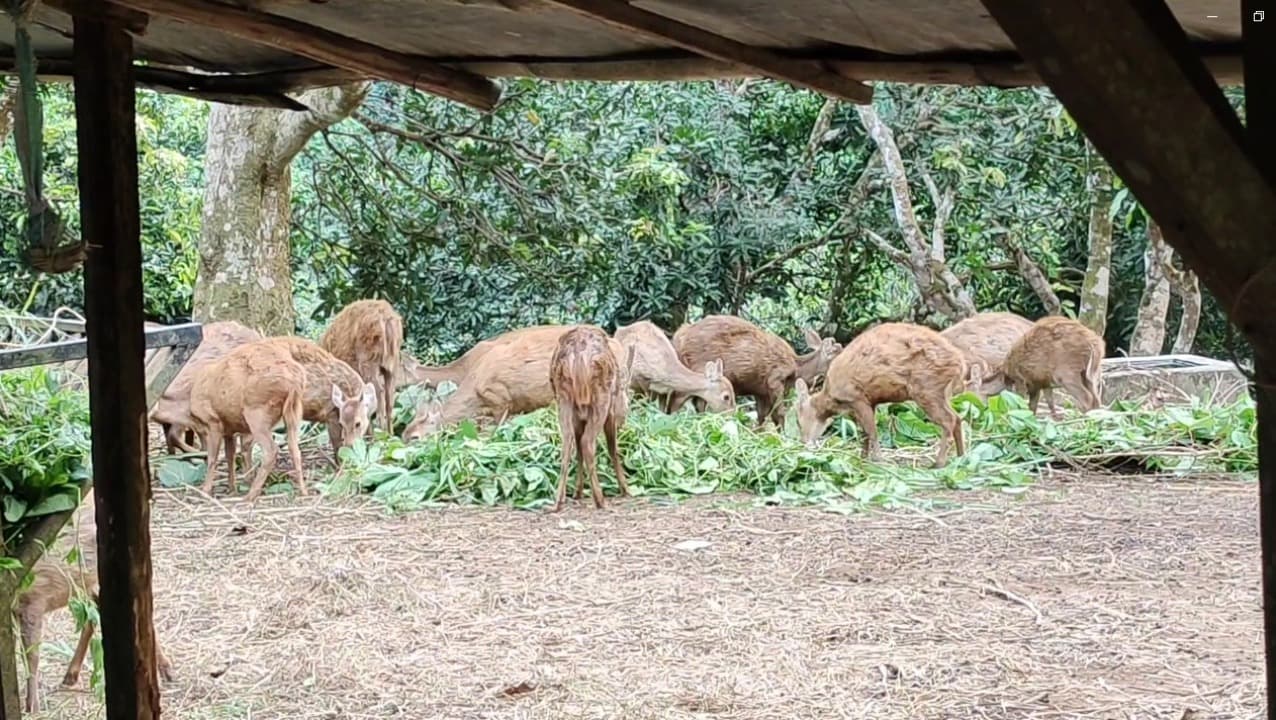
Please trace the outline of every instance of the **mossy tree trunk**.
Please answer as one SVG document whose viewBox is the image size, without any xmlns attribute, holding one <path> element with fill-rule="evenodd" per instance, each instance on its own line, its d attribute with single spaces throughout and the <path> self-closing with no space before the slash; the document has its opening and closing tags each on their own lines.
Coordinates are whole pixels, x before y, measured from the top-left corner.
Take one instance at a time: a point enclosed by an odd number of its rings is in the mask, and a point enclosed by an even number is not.
<svg viewBox="0 0 1276 720">
<path fill-rule="evenodd" d="M 1113 233 L 1111 209 L 1114 197 L 1113 174 L 1110 167 L 1087 140 L 1086 145 L 1088 164 L 1087 183 L 1090 201 L 1089 237 L 1088 260 L 1080 295 L 1078 320 L 1102 337 L 1105 331 L 1109 300 Z"/>
<path fill-rule="evenodd" d="M 1131 336 L 1129 351 L 1130 356 L 1142 356 L 1161 354 L 1166 336 L 1166 318 L 1169 307 L 1171 291 L 1166 269 L 1169 265 L 1173 251 L 1164 240 L 1159 226 L 1149 218 L 1147 232 L 1147 246 L 1144 254 L 1145 274 L 1144 288 L 1137 315 L 1136 325 Z"/>
<path fill-rule="evenodd" d="M 368 83 L 312 90 L 298 97 L 311 110 L 300 112 L 215 104 L 210 112 L 205 166 L 206 174 L 202 229 L 199 244 L 199 267 L 194 298 L 195 316 L 199 321 L 236 320 L 267 334 L 293 334 L 295 327 L 290 271 L 291 163 L 313 135 L 349 116 L 367 95 Z"/>
</svg>

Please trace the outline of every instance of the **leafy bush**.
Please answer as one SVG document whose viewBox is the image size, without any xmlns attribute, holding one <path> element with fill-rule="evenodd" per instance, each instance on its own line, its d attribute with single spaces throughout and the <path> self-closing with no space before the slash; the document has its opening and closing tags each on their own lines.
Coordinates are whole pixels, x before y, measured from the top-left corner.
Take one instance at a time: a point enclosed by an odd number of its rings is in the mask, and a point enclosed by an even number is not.
<svg viewBox="0 0 1276 720">
<path fill-rule="evenodd" d="M 854 424 L 843 418 L 834 423 L 825 444 L 812 450 L 795 441 L 791 426 L 785 434 L 752 431 L 745 415 L 683 414 L 666 415 L 644 402 L 637 403 L 619 439 L 633 494 L 676 497 L 726 491 L 747 491 L 767 503 L 822 503 L 835 510 L 850 511 L 866 506 L 924 502 L 913 495 L 920 489 L 997 487 L 1015 493 L 1029 484 L 1035 471 L 1052 462 L 1081 466 L 1111 466 L 1130 461 L 1151 472 L 1253 471 L 1257 468 L 1255 412 L 1248 398 L 1228 407 L 1173 407 L 1158 412 L 1121 406 L 1058 422 L 1035 418 L 1021 398 L 1009 393 L 982 402 L 968 394 L 953 401 L 967 424 L 968 452 L 941 469 L 929 469 L 930 447 L 939 432 L 911 403 L 878 408 L 883 447 L 896 449 L 885 463 L 862 461 Z M 555 411 L 548 408 L 513 419 L 483 435 L 469 421 L 410 446 L 391 439 L 347 449 L 345 469 L 325 487 L 331 493 L 365 491 L 397 511 L 446 502 L 536 508 L 551 503 L 558 473 L 559 441 Z M 614 490 L 616 484 L 605 454 L 599 453 L 602 483 Z"/>
<path fill-rule="evenodd" d="M 73 509 L 78 505 L 82 486 L 89 476 L 90 451 L 88 399 L 85 393 L 63 387 L 56 372 L 43 368 L 0 373 L 0 487 L 2 491 L 3 547 L 13 549 L 23 542 L 24 534 L 33 522 L 46 515 Z"/>
</svg>

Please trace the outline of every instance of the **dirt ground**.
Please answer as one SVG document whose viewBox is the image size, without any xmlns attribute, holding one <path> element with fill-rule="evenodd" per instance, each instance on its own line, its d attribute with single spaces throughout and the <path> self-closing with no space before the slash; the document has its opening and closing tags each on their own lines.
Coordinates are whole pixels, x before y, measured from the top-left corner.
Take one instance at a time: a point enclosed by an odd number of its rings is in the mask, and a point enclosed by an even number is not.
<svg viewBox="0 0 1276 720">
<path fill-rule="evenodd" d="M 1257 718 L 1263 713 L 1257 491 L 1252 483 L 1203 478 L 1186 481 L 1094 476 L 1044 480 L 1019 497 L 988 491 L 955 494 L 959 510 L 875 512 L 847 517 L 811 509 L 751 507 L 751 498 L 708 497 L 683 505 L 631 499 L 598 511 L 575 503 L 561 514 L 448 507 L 394 518 L 359 501 L 263 499 L 255 510 L 202 497 L 193 490 L 158 491 L 154 519 L 157 625 L 178 677 L 164 688 L 164 715 L 180 719 L 569 718 Z M 47 718 L 83 718 L 99 706 L 91 693 L 49 689 Z M 72 639 L 68 616 L 61 612 L 48 635 L 46 685 L 55 686 Z M 686 540 L 705 540 L 705 548 L 678 549 Z"/>
</svg>

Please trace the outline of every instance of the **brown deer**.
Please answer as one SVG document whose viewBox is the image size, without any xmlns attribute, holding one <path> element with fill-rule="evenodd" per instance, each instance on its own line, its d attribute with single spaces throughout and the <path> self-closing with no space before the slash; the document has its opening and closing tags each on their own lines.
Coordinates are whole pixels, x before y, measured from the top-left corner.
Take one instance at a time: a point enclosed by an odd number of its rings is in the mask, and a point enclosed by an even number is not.
<svg viewBox="0 0 1276 720">
<path fill-rule="evenodd" d="M 559 339 L 575 326 L 547 325 L 521 329 L 493 338 L 494 345 L 475 364 L 445 401 L 435 400 L 422 404 L 413 420 L 404 431 L 404 440 L 410 442 L 431 434 L 440 428 L 467 419 L 499 423 L 512 416 L 527 413 L 552 404 L 556 398 L 549 380 L 549 367 Z M 618 358 L 626 352 L 613 340 L 612 350 Z"/>
<path fill-rule="evenodd" d="M 679 394 L 698 399 L 713 413 L 735 408 L 735 393 L 730 381 L 723 376 L 723 363 L 719 358 L 705 364 L 702 372 L 695 372 L 686 367 L 679 358 L 672 343 L 662 330 L 649 321 L 640 321 L 617 329 L 613 337 L 628 351 L 632 349 L 635 358 L 631 375 L 632 388 L 651 395 L 660 396 Z"/>
<path fill-rule="evenodd" d="M 194 447 L 194 434 L 191 429 L 190 406 L 190 395 L 195 376 L 200 368 L 221 357 L 236 347 L 263 338 L 259 332 L 234 321 L 220 321 L 207 324 L 202 327 L 202 339 L 195 351 L 165 390 L 150 413 L 150 420 L 160 425 L 164 432 L 168 454 L 174 454 L 179 451 L 191 453 L 198 452 L 199 448 Z"/>
<path fill-rule="evenodd" d="M 339 448 L 352 446 L 356 440 L 366 434 L 370 425 L 370 417 L 377 409 L 376 391 L 372 383 L 365 382 L 350 366 L 310 340 L 298 337 L 267 338 L 264 342 L 282 348 L 304 368 L 306 378 L 303 399 L 303 421 L 324 423 L 327 429 L 335 465 L 339 463 Z M 246 465 L 251 458 L 253 442 L 252 438 L 243 438 Z"/>
<path fill-rule="evenodd" d="M 553 511 L 561 510 L 565 497 L 566 484 L 573 455 L 579 453 L 575 498 L 581 497 L 585 475 L 589 477 L 594 504 L 599 508 L 603 507 L 603 496 L 597 474 L 597 441 L 600 431 L 605 435 L 621 495 L 628 496 L 629 492 L 618 447 L 618 433 L 627 413 L 628 376 L 636 354 L 632 346 L 626 350 L 626 364 L 622 367 L 615 352 L 619 345 L 597 326 L 581 325 L 572 328 L 558 339 L 549 367 L 549 378 L 557 403 L 562 444 L 560 474 Z"/>
<path fill-rule="evenodd" d="M 25 708 L 27 713 L 36 713 L 41 705 L 40 690 L 40 649 L 46 617 L 49 613 L 68 606 L 72 597 L 78 594 L 86 595 L 96 603 L 98 588 L 95 510 L 93 495 L 91 490 L 84 498 L 72 519 L 73 532 L 62 536 L 33 566 L 31 583 L 19 591 L 14 611 L 19 627 L 28 671 Z M 62 682 L 66 688 L 76 685 L 95 630 L 94 623 L 86 621 Z M 156 651 L 159 675 L 166 681 L 172 680 L 172 668 L 156 638 Z M 63 560 L 73 547 L 79 550 L 74 563 Z"/>
<path fill-rule="evenodd" d="M 673 343 L 682 362 L 693 371 L 701 371 L 706 364 L 716 359 L 722 359 L 724 375 L 731 383 L 737 396 L 750 394 L 757 400 L 757 424 L 762 426 L 769 418 L 778 428 L 784 425 L 784 395 L 800 376 L 811 386 L 817 378 L 825 373 L 833 359 L 843 347 L 831 338 L 822 338 L 812 330 L 806 329 L 803 334 L 811 352 L 800 356 L 780 337 L 737 316 L 711 315 L 691 325 L 683 325 L 674 334 Z M 671 398 L 669 412 L 676 412 L 686 401 L 687 395 L 677 394 Z"/>
<path fill-rule="evenodd" d="M 1017 392 L 1027 392 L 1031 411 L 1036 412 L 1041 394 L 1045 393 L 1051 417 L 1058 417 L 1058 409 L 1054 401 L 1052 388 L 1062 385 L 1075 400 L 1083 413 L 1096 408 L 1101 404 L 1101 362 L 1105 353 L 1104 339 L 1078 321 L 1059 316 L 1048 316 L 1037 321 L 1011 348 L 1006 358 L 1004 375 L 1007 387 Z"/>
<path fill-rule="evenodd" d="M 202 488 L 205 493 L 211 493 L 216 473 L 217 457 L 225 440 L 229 483 L 232 493 L 236 492 L 235 451 L 235 435 L 249 435 L 264 451 L 263 458 L 245 500 L 251 502 L 256 500 L 276 462 L 279 450 L 272 433 L 273 427 L 283 420 L 295 479 L 299 494 L 307 494 L 299 445 L 299 432 L 304 410 L 306 379 L 306 369 L 293 358 L 286 347 L 267 339 L 240 346 L 200 370 L 192 387 L 191 414 L 197 431 L 202 435 L 207 455 L 207 471 Z"/>
<path fill-rule="evenodd" d="M 387 433 L 393 433 L 394 395 L 403 339 L 403 324 L 401 316 L 384 300 L 359 300 L 348 305 L 338 313 L 320 339 L 320 345 L 338 358 L 350 364 L 363 380 L 374 385 L 380 403 L 378 410 Z"/>
<path fill-rule="evenodd" d="M 951 407 L 951 399 L 965 384 L 967 372 L 964 357 L 960 351 L 938 333 L 926 327 L 904 323 L 884 323 L 861 333 L 833 361 L 829 368 L 824 389 L 812 395 L 804 380 L 796 381 L 798 424 L 802 441 L 812 446 L 838 414 L 851 413 L 863 436 L 863 455 L 875 461 L 881 456 L 874 409 L 880 404 L 912 400 L 943 430 L 935 461 L 936 468 L 945 465 L 950 445 L 955 444 L 959 455 L 965 452 L 960 418 Z"/>
<path fill-rule="evenodd" d="M 1006 358 L 1011 348 L 1033 325 L 1032 321 L 1013 313 L 1005 312 L 986 312 L 964 319 L 939 333 L 964 353 L 968 368 L 967 388 L 983 399 L 1001 392 L 1005 387 L 1004 369 Z"/>
<path fill-rule="evenodd" d="M 439 428 L 469 418 L 501 422 L 507 417 L 525 413 L 550 405 L 555 399 L 549 383 L 549 364 L 559 338 L 574 326 L 544 325 L 512 331 L 482 342 L 459 360 L 465 360 L 467 356 L 474 358 L 468 371 L 461 375 L 456 391 L 442 402 L 436 400 L 422 404 L 413 420 L 405 429 L 403 439 L 409 442 L 433 433 Z"/>
</svg>

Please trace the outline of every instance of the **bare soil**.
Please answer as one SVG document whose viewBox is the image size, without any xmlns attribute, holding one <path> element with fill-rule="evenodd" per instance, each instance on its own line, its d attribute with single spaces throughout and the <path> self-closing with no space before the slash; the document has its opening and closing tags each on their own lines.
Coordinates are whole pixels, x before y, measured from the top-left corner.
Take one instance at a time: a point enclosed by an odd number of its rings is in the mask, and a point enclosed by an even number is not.
<svg viewBox="0 0 1276 720">
<path fill-rule="evenodd" d="M 1251 482 L 1090 476 L 1045 479 L 1019 497 L 986 491 L 952 494 L 962 509 L 925 514 L 906 510 L 843 516 L 812 509 L 752 507 L 752 498 L 715 496 L 679 505 L 640 499 L 612 503 L 602 511 L 574 502 L 562 514 L 452 507 L 392 518 L 365 502 L 266 497 L 252 510 L 233 500 L 209 500 L 193 490 L 157 491 L 154 521 L 156 624 L 178 677 L 164 688 L 164 716 L 186 720 L 352 718 L 1163 718 L 1170 720 L 1260 717 L 1263 711 L 1257 490 Z M 50 689 L 46 718 L 101 716 L 93 693 Z M 73 638 L 67 613 L 60 613 L 48 632 L 46 685 L 56 685 Z M 678 549 L 686 540 L 705 540 L 705 548 Z"/>
</svg>

